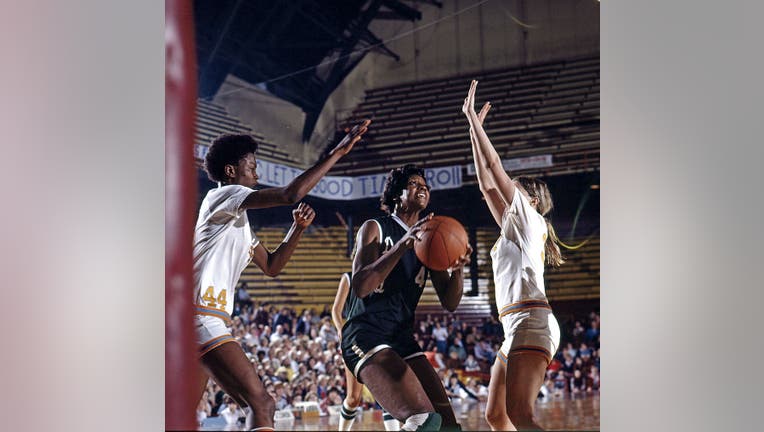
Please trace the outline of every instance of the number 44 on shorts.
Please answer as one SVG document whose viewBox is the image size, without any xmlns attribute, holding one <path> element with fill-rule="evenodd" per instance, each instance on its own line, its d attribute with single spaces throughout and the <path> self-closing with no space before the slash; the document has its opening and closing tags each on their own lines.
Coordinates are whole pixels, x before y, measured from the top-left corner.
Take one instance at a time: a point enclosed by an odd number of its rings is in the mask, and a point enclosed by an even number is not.
<svg viewBox="0 0 764 432">
<path fill-rule="evenodd" d="M 202 297 L 205 302 L 207 307 L 224 310 L 227 304 L 227 294 L 226 289 L 223 289 L 218 295 L 215 299 L 214 292 L 214 286 L 209 286 Z"/>
</svg>

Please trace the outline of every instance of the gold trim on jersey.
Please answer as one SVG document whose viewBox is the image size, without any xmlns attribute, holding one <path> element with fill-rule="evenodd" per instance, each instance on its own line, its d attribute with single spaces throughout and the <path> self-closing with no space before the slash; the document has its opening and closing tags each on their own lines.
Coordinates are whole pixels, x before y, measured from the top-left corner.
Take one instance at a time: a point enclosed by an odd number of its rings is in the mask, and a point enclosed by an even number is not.
<svg viewBox="0 0 764 432">
<path fill-rule="evenodd" d="M 551 309 L 551 307 L 546 300 L 526 300 L 506 305 L 499 309 L 499 319 L 511 313 L 517 312 L 529 309 L 538 308 Z"/>
<path fill-rule="evenodd" d="M 195 313 L 200 315 L 204 315 L 211 316 L 222 319 L 226 325 L 231 326 L 232 322 L 230 315 L 226 311 L 195 304 Z"/>
<path fill-rule="evenodd" d="M 199 349 L 200 351 L 199 355 L 202 356 L 221 345 L 228 342 L 234 342 L 236 341 L 231 334 L 226 334 L 212 339 L 201 345 Z"/>
</svg>

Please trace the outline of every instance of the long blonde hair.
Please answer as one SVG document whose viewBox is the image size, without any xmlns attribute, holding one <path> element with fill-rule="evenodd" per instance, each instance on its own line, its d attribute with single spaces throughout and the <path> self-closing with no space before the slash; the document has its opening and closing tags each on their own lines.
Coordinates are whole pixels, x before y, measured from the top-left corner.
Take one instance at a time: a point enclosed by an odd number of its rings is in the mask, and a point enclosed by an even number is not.
<svg viewBox="0 0 764 432">
<path fill-rule="evenodd" d="M 546 263 L 555 266 L 559 266 L 565 262 L 563 258 L 558 244 L 559 240 L 553 227 L 550 221 L 546 216 L 554 207 L 551 193 L 546 183 L 539 179 L 525 176 L 514 177 L 514 181 L 518 183 L 528 194 L 532 198 L 536 198 L 537 201 L 536 210 L 543 216 L 547 226 L 548 234 L 544 247 L 545 257 Z"/>
</svg>

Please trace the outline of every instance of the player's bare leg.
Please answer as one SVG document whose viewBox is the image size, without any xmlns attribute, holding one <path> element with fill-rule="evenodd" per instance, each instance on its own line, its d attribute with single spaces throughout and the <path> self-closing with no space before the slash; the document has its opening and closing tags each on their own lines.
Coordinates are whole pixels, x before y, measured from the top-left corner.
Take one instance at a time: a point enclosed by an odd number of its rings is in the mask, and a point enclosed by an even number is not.
<svg viewBox="0 0 764 432">
<path fill-rule="evenodd" d="M 388 348 L 380 351 L 369 358 L 360 372 L 360 377 L 383 408 L 397 419 L 404 422 L 403 430 L 439 430 L 441 421 L 425 391 L 415 373 L 397 353 Z"/>
<path fill-rule="evenodd" d="M 207 387 L 209 377 L 205 371 L 201 369 L 198 369 L 198 384 L 195 390 L 195 394 L 193 396 L 193 400 L 197 401 L 200 401 Z"/>
<path fill-rule="evenodd" d="M 460 428 L 455 417 L 453 409 L 440 379 L 430 363 L 425 356 L 418 356 L 406 361 L 414 372 L 422 385 L 436 412 L 440 414 L 442 418 L 442 429 L 447 430 Z"/>
<path fill-rule="evenodd" d="M 349 431 L 356 417 L 357 409 L 361 402 L 361 396 L 363 388 L 363 384 L 359 383 L 347 367 L 345 371 L 347 387 L 346 390 L 347 394 L 343 402 L 339 422 L 339 431 Z"/>
<path fill-rule="evenodd" d="M 275 402 L 265 389 L 255 369 L 238 344 L 233 342 L 225 343 L 206 353 L 202 358 L 202 363 L 209 374 L 222 387 L 225 392 L 238 401 L 243 399 L 250 408 L 247 418 L 247 428 L 273 428 L 273 418 L 275 411 Z"/>
<path fill-rule="evenodd" d="M 497 357 L 491 369 L 491 375 L 488 390 L 488 397 L 486 407 L 485 417 L 492 430 L 497 431 L 513 431 L 517 430 L 511 422 L 507 413 L 506 400 L 506 365 L 497 355 Z"/>
<path fill-rule="evenodd" d="M 534 406 L 537 396 L 542 385 L 548 363 L 547 359 L 542 356 L 531 354 L 517 354 L 509 356 L 507 367 L 506 385 L 508 389 L 506 405 L 509 418 L 518 430 L 544 430 L 536 422 L 534 416 Z"/>
</svg>

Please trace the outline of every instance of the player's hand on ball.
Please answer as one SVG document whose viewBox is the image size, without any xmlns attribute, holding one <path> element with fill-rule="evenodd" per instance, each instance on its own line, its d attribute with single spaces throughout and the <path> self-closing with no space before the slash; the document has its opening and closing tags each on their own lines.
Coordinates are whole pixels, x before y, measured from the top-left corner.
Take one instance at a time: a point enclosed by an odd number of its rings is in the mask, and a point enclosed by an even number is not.
<svg viewBox="0 0 764 432">
<path fill-rule="evenodd" d="M 431 213 L 426 216 L 415 223 L 399 241 L 403 244 L 404 247 L 409 249 L 414 247 L 415 241 L 419 241 L 421 239 L 419 234 L 422 229 L 422 225 L 426 222 L 432 219 L 435 213 Z"/>
<path fill-rule="evenodd" d="M 306 228 L 311 224 L 315 217 L 315 212 L 308 204 L 304 203 L 300 203 L 297 208 L 293 210 L 293 217 L 296 226 L 302 228 Z"/>
<path fill-rule="evenodd" d="M 459 258 L 453 266 L 449 269 L 449 273 L 456 271 L 461 271 L 465 265 L 468 265 L 471 261 L 471 255 L 473 250 L 469 244 L 467 244 L 467 249 L 465 253 L 461 256 Z"/>
</svg>

